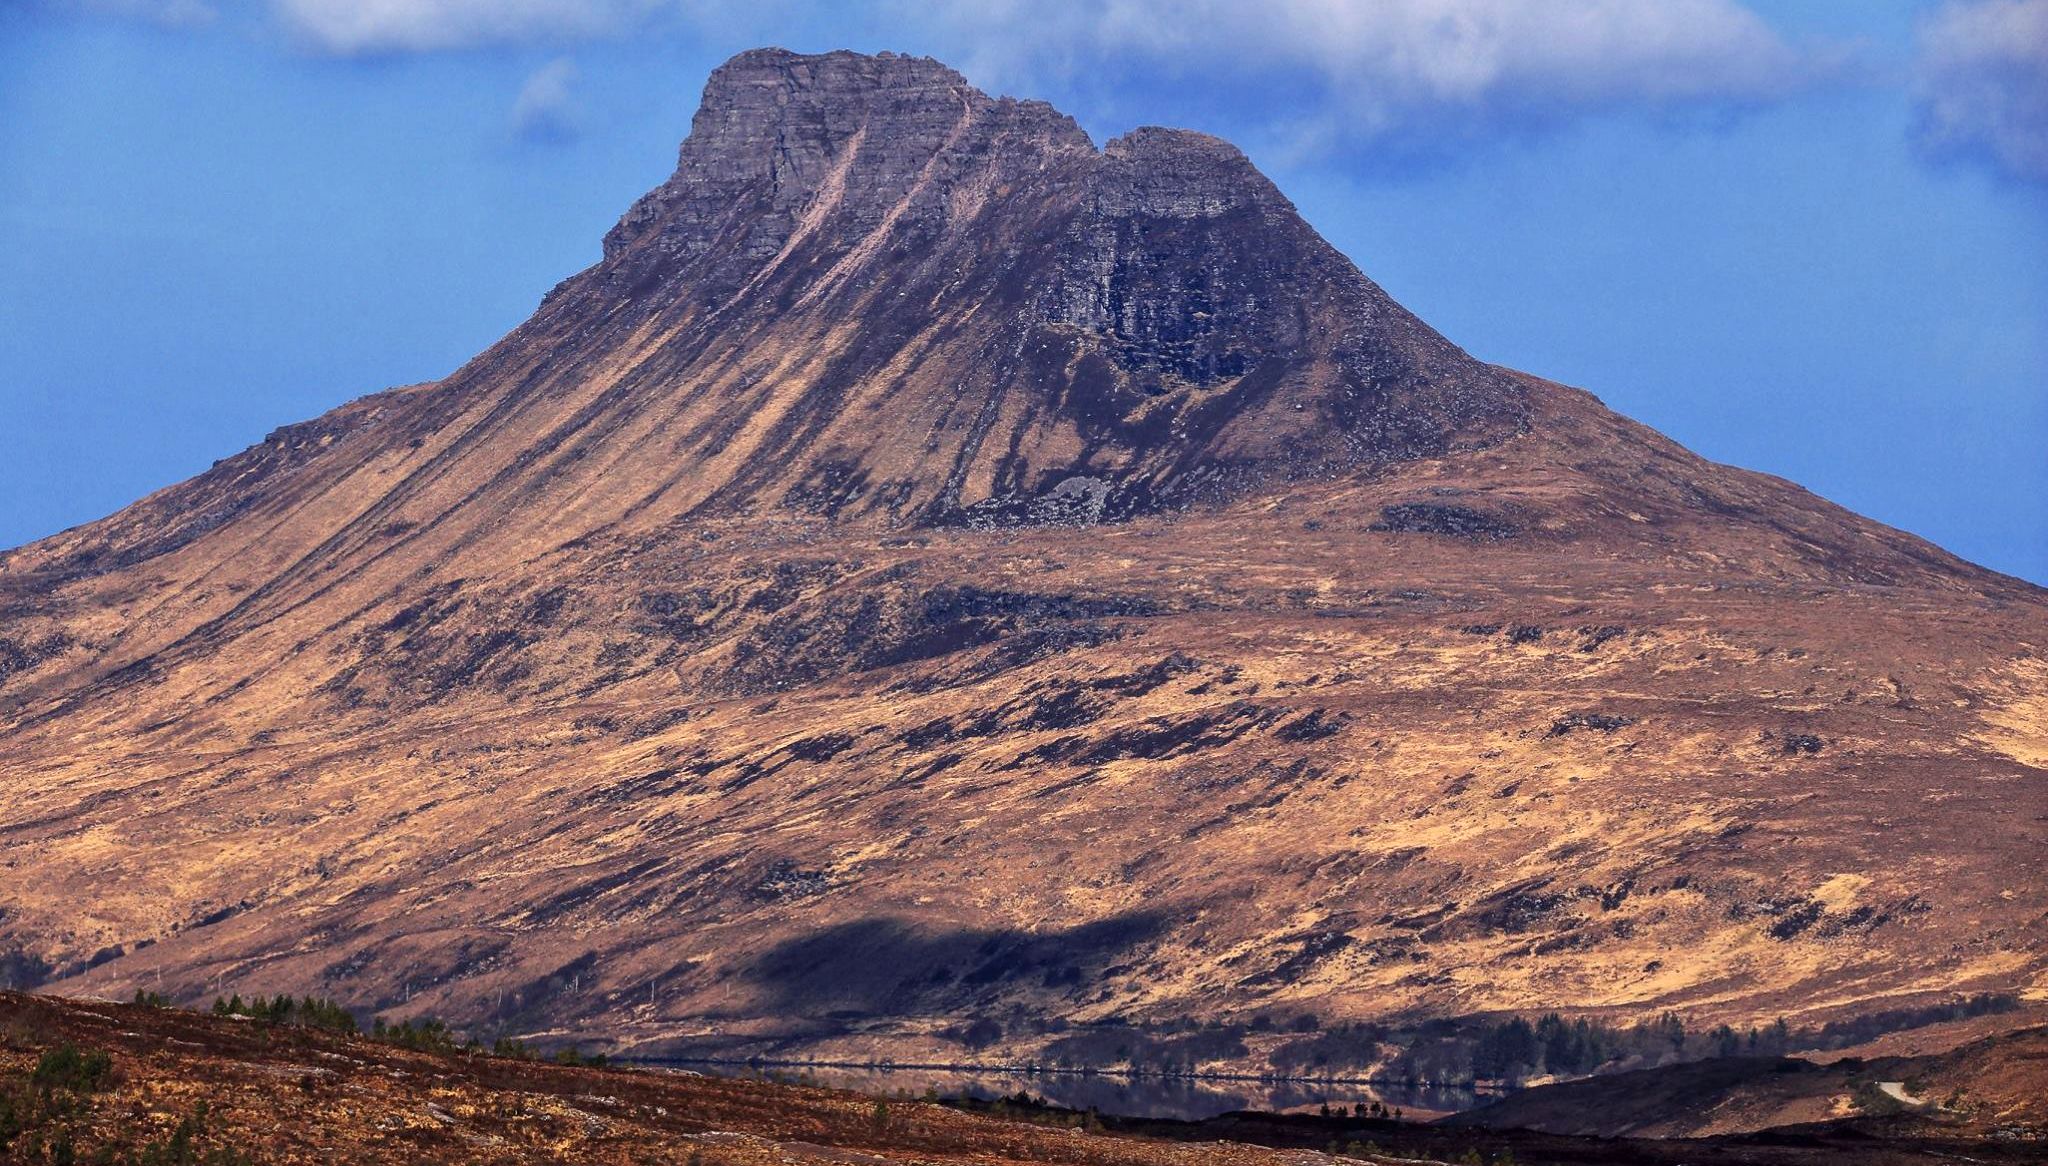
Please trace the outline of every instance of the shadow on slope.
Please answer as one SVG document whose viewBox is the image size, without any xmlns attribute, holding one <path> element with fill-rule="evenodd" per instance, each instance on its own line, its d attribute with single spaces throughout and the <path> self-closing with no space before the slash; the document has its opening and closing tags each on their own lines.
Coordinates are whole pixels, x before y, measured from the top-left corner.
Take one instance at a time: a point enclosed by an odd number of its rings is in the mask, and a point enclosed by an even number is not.
<svg viewBox="0 0 2048 1166">
<path fill-rule="evenodd" d="M 897 918 L 877 917 L 839 924 L 779 944 L 753 963 L 745 974 L 764 991 L 764 1010 L 772 1015 L 823 1017 L 841 1020 L 934 1013 L 955 1014 L 1025 992 L 1071 993 L 1121 973 L 1120 962 L 1165 930 L 1165 915 L 1155 912 L 1130 912 L 1062 931 L 1036 932 L 1010 928 L 928 931 Z"/>
</svg>

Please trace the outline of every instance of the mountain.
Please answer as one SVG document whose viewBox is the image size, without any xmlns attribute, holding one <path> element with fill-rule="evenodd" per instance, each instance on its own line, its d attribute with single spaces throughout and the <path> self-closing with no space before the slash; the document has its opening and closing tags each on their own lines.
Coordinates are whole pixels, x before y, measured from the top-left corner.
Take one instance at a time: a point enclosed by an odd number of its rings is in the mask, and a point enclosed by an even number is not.
<svg viewBox="0 0 2048 1166">
<path fill-rule="evenodd" d="M 295 426 L 115 515 L 0 556 L 0 979 L 71 993 L 317 992 L 390 1017 L 435 1014 L 480 1033 L 574 1033 L 627 1050 L 1133 1058 L 1109 1022 L 1245 1022 L 1194 1060 L 1288 1057 L 1268 1026 L 1557 1008 L 1619 1021 L 1676 1010 L 1692 1024 L 1813 1023 L 1999 992 L 2024 1013 L 2048 991 L 2048 596 L 1768 477 L 1706 462 L 1576 390 L 1475 360 L 1404 310 L 1317 235 L 1234 147 L 1194 132 L 1143 128 L 1100 147 L 1048 105 L 988 97 L 928 59 L 756 51 L 714 72 L 672 178 L 626 212 L 596 265 L 555 287 L 529 321 L 444 380 L 377 393 Z"/>
</svg>

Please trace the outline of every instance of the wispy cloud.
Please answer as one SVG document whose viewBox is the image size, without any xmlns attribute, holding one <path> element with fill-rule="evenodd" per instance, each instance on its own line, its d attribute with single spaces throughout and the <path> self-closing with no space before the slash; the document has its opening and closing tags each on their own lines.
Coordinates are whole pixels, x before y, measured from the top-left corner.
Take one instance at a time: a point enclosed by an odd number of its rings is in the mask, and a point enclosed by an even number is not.
<svg viewBox="0 0 2048 1166">
<path fill-rule="evenodd" d="M 1980 158 L 2009 175 L 2034 182 L 2048 182 L 2048 0 L 1950 0 L 1932 13 L 1919 30 L 1916 82 L 1922 146 L 1935 156 Z"/>
<path fill-rule="evenodd" d="M 579 69 L 569 58 L 558 58 L 540 67 L 525 80 L 512 108 L 513 128 L 520 137 L 534 141 L 559 141 L 574 138 L 579 133 L 573 88 L 579 77 Z"/>
</svg>

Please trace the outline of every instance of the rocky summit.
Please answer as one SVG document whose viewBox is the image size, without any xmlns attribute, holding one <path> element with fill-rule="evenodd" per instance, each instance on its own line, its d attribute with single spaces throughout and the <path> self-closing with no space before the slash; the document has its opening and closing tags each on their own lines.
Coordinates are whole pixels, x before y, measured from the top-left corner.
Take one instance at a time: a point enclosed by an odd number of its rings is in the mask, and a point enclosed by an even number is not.
<svg viewBox="0 0 2048 1166">
<path fill-rule="evenodd" d="M 2048 992 L 2048 595 L 1768 477 L 1706 462 L 1576 390 L 1475 360 L 1403 309 L 1321 238 L 1236 148 L 1194 132 L 1143 128 L 1101 146 L 1049 105 L 987 96 L 928 59 L 753 51 L 713 73 L 673 176 L 626 211 L 595 265 L 555 287 L 525 324 L 444 380 L 377 393 L 295 426 L 115 515 L 0 557 L 0 982 L 72 994 L 314 993 L 393 1020 L 434 1015 L 476 1034 L 584 1040 L 628 1053 L 1136 1061 L 1142 1032 L 1223 1032 L 1182 1063 L 1287 1064 L 1313 1025 L 1552 1011 L 1618 1025 L 1673 1012 L 1692 1030 L 1786 1021 L 1797 1032 L 1992 998 L 2016 1026 Z"/>
</svg>

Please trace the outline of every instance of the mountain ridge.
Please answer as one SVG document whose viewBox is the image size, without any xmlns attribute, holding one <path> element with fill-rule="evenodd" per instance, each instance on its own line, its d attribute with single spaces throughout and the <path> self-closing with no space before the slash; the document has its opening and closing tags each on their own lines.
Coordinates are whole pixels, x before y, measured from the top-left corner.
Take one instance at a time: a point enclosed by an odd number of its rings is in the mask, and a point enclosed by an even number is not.
<svg viewBox="0 0 2048 1166">
<path fill-rule="evenodd" d="M 1051 106 L 986 97 L 934 61 L 757 51 L 714 72 L 673 176 L 622 216 L 597 264 L 558 285 L 531 319 L 446 379 L 369 396 L 296 426 L 118 514 L 0 556 L 0 863 L 0 957 L 65 991 L 317 991 L 393 1017 L 427 1010 L 482 1030 L 598 1034 L 624 1048 L 930 1055 L 963 1016 L 994 1017 L 1020 1057 L 1053 1039 L 1030 1021 L 1315 1011 L 1334 1019 L 1558 1008 L 1621 1018 L 1680 1008 L 1707 1020 L 1814 1018 L 1974 991 L 2042 994 L 2048 697 L 2045 595 L 1765 476 L 1711 464 L 1577 391 L 1476 361 L 1407 312 L 1319 237 L 1233 147 L 1185 131 L 1139 130 L 1098 148 Z"/>
</svg>

